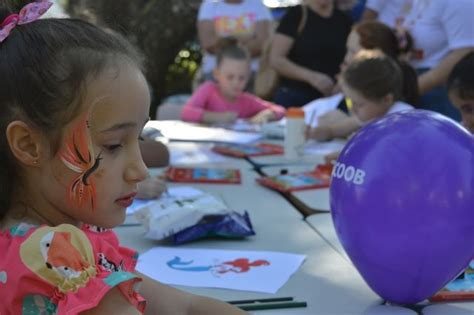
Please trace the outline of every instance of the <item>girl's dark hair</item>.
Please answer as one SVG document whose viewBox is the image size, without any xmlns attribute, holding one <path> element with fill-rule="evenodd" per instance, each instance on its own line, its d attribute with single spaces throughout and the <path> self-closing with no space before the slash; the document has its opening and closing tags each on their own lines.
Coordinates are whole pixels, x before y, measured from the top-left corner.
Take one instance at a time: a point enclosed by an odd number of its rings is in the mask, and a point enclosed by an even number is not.
<svg viewBox="0 0 474 315">
<path fill-rule="evenodd" d="M 461 59 L 453 68 L 448 78 L 447 83 L 448 91 L 453 91 L 462 99 L 474 99 L 474 52 L 471 52 Z"/>
<path fill-rule="evenodd" d="M 2 79 L 0 87 L 0 220 L 4 217 L 10 206 L 13 187 L 19 184 L 17 167 L 6 138 L 6 127 L 14 120 L 23 120 L 46 134 L 52 141 L 52 151 L 58 151 L 62 128 L 79 113 L 81 101 L 85 93 L 87 81 L 94 78 L 107 68 L 117 66 L 123 61 L 135 64 L 141 69 L 142 61 L 136 50 L 121 36 L 101 29 L 87 22 L 71 19 L 41 19 L 25 25 L 17 25 L 0 45 L 0 75 Z M 13 12 L 18 12 L 19 8 L 12 9 L 5 1 L 0 1 L 0 22 Z M 26 1 L 20 1 L 23 6 Z"/>
<path fill-rule="evenodd" d="M 410 52 L 413 47 L 413 41 L 411 37 L 408 33 L 404 34 L 406 43 L 403 47 L 400 47 L 400 41 L 395 31 L 388 26 L 378 21 L 364 21 L 354 25 L 353 30 L 356 31 L 360 38 L 360 44 L 365 49 L 379 49 L 394 59 L 398 59 L 401 54 Z"/>
<path fill-rule="evenodd" d="M 405 43 L 402 48 L 400 45 L 400 40 L 397 35 L 396 32 L 386 25 L 377 21 L 364 21 L 353 26 L 353 30 L 359 35 L 361 48 L 372 50 L 373 49 L 379 49 L 385 54 L 393 58 L 398 64 L 403 74 L 403 82 L 401 100 L 402 100 L 416 107 L 418 103 L 419 93 L 418 88 L 417 75 L 415 70 L 407 63 L 400 60 L 401 55 L 409 53 L 413 48 L 413 40 L 409 33 L 399 34 L 402 36 Z"/>
<path fill-rule="evenodd" d="M 228 58 L 236 60 L 244 60 L 250 61 L 250 57 L 248 51 L 244 48 L 239 45 L 237 40 L 233 37 L 224 38 L 219 40 L 218 45 L 219 48 L 217 54 L 217 58 L 216 62 L 218 67 L 221 64 L 223 59 Z"/>
<path fill-rule="evenodd" d="M 393 94 L 395 100 L 400 100 L 402 92 L 403 81 L 402 72 L 396 61 L 392 58 L 378 51 L 362 51 L 353 60 L 342 74 L 343 80 L 350 88 L 355 90 L 365 97 L 371 100 L 379 100 L 390 93 Z"/>
</svg>

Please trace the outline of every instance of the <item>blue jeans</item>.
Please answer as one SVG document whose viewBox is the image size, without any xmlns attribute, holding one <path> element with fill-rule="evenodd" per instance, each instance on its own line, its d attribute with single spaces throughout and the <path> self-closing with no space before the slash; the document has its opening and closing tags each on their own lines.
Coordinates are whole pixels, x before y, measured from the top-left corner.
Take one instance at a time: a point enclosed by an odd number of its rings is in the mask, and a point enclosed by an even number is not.
<svg viewBox="0 0 474 315">
<path fill-rule="evenodd" d="M 420 96 L 419 103 L 421 109 L 425 109 L 437 112 L 451 118 L 456 121 L 461 122 L 461 116 L 459 110 L 452 105 L 448 97 L 448 93 L 446 85 L 441 86 L 437 87 Z M 422 69 L 417 69 L 418 76 L 419 75 L 429 70 L 424 68 Z"/>
</svg>

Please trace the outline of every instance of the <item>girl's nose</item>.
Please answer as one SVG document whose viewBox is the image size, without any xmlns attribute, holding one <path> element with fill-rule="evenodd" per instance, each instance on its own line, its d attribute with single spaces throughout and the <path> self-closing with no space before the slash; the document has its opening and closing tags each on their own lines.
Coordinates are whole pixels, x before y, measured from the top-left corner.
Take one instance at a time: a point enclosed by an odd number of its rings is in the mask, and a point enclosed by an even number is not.
<svg viewBox="0 0 474 315">
<path fill-rule="evenodd" d="M 136 154 L 131 158 L 128 166 L 125 173 L 125 179 L 128 181 L 137 182 L 137 183 L 142 181 L 146 179 L 148 175 L 148 170 L 145 164 L 139 151 L 138 149 L 138 154 Z"/>
</svg>

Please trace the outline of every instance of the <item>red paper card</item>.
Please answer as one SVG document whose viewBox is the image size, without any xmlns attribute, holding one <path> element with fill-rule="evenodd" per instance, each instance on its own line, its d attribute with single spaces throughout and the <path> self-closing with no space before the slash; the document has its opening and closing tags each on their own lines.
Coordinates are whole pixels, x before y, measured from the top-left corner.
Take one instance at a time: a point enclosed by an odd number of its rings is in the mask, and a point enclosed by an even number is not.
<svg viewBox="0 0 474 315">
<path fill-rule="evenodd" d="M 332 169 L 332 164 L 326 164 L 324 165 L 319 165 L 312 171 L 297 173 L 277 175 L 273 176 L 258 178 L 256 181 L 263 185 L 281 192 L 288 192 L 319 188 L 329 188 Z"/>
<path fill-rule="evenodd" d="M 284 150 L 282 146 L 274 144 L 261 143 L 261 144 L 250 145 L 242 144 L 218 144 L 213 147 L 213 151 L 225 155 L 244 158 L 245 157 L 251 157 L 269 155 L 276 155 L 283 154 Z"/>
<path fill-rule="evenodd" d="M 212 183 L 233 184 L 237 184 L 241 183 L 241 178 L 240 171 L 236 169 L 198 168 L 189 168 L 173 167 L 169 167 L 166 173 L 167 179 L 173 182 L 201 183 Z"/>
</svg>

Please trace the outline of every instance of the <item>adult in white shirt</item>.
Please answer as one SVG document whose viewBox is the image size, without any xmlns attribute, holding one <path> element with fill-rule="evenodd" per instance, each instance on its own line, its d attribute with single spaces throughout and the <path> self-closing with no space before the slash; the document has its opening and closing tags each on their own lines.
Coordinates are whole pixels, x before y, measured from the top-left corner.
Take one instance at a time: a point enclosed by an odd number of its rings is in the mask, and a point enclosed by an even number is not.
<svg viewBox="0 0 474 315">
<path fill-rule="evenodd" d="M 362 20 L 372 20 L 376 19 L 394 29 L 397 25 L 397 22 L 401 19 L 410 11 L 412 4 L 412 0 L 367 0 L 364 13 L 363 12 Z"/>
<path fill-rule="evenodd" d="M 405 10 L 402 16 L 398 21 L 399 26 L 408 31 L 412 37 L 415 45 L 411 63 L 418 73 L 418 84 L 421 96 L 421 107 L 439 112 L 456 120 L 460 120 L 460 113 L 449 101 L 445 83 L 449 74 L 456 63 L 474 49 L 474 0 L 411 0 L 411 10 Z M 393 2 L 387 0 L 379 2 Z"/>
<path fill-rule="evenodd" d="M 219 49 L 219 40 L 228 37 L 233 37 L 238 39 L 239 43 L 247 49 L 253 58 L 251 68 L 254 73 L 258 68 L 258 58 L 260 55 L 265 41 L 270 34 L 271 21 L 272 19 L 269 9 L 263 4 L 262 0 L 204 0 L 199 9 L 197 25 L 200 43 L 204 52 L 201 69 L 204 79 L 212 79 L 212 72 L 216 64 L 216 54 Z"/>
</svg>

